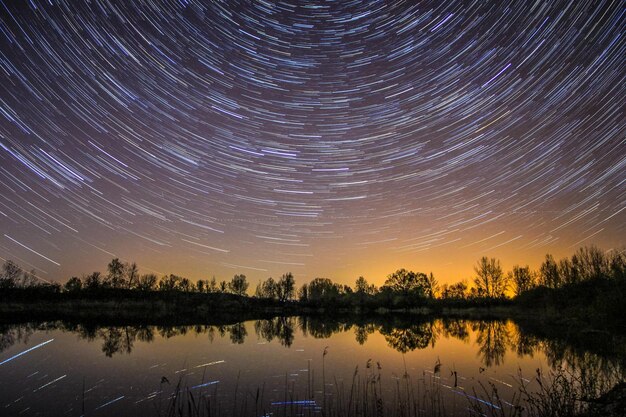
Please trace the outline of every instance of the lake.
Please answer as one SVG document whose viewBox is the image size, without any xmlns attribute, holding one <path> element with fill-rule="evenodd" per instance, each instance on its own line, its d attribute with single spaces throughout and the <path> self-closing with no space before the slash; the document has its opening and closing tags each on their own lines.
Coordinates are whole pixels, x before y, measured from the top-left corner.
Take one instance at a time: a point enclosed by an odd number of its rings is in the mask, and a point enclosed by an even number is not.
<svg viewBox="0 0 626 417">
<path fill-rule="evenodd" d="M 0 415 L 164 416 L 184 414 L 193 409 L 192 415 L 257 416 L 268 415 L 323 415 L 348 415 L 378 407 L 382 410 L 413 410 L 405 415 L 468 415 L 474 406 L 509 408 L 522 383 L 531 391 L 539 390 L 538 376 L 546 379 L 555 369 L 566 368 L 569 376 L 593 381 L 593 389 L 624 376 L 624 341 L 604 332 L 578 333 L 576 328 L 546 329 L 532 322 L 522 324 L 507 320 L 476 320 L 393 316 L 374 319 L 335 320 L 312 317 L 278 317 L 268 320 L 196 325 L 158 326 L 75 324 L 62 322 L 7 324 L 0 326 Z"/>
</svg>

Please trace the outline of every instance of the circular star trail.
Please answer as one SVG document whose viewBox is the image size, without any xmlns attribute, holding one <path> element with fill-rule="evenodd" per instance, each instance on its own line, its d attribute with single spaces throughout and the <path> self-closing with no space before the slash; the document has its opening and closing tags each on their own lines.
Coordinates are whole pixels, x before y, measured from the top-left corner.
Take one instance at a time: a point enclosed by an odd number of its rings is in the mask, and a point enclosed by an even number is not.
<svg viewBox="0 0 626 417">
<path fill-rule="evenodd" d="M 443 281 L 466 277 L 475 259 L 484 254 L 501 257 L 506 265 L 539 261 L 544 253 L 569 254 L 578 246 L 595 243 L 607 249 L 623 245 L 626 201 L 624 3 L 617 1 L 425 1 L 132 1 L 33 1 L 1 2 L 0 49 L 0 256 L 36 269 L 43 278 L 59 279 L 102 267 L 112 255 L 135 261 L 148 270 L 183 273 L 194 278 L 243 272 L 259 279 L 291 270 L 301 279 L 326 276 L 348 283 L 361 274 L 376 282 L 398 266 L 435 271 Z"/>
</svg>

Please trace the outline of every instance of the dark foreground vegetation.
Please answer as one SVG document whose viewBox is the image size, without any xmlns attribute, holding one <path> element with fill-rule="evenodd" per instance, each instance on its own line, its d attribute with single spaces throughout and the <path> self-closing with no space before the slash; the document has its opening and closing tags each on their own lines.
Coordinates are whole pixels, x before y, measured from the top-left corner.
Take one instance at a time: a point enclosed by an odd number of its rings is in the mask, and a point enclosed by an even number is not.
<svg viewBox="0 0 626 417">
<path fill-rule="evenodd" d="M 213 279 L 194 281 L 172 274 L 160 278 L 153 274 L 140 274 L 137 264 L 122 263 L 117 257 L 108 264 L 106 273 L 95 272 L 81 277 L 72 277 L 64 284 L 44 282 L 32 272 L 25 271 L 12 261 L 5 262 L 0 273 L 0 311 L 13 317 L 45 315 L 49 318 L 123 316 L 130 319 L 161 318 L 186 316 L 191 320 L 200 320 L 213 315 L 231 313 L 257 315 L 294 314 L 322 312 L 326 314 L 408 312 L 462 314 L 481 311 L 485 314 L 519 314 L 574 319 L 624 329 L 626 323 L 622 308 L 626 287 L 626 252 L 613 250 L 606 253 L 593 246 L 581 248 L 570 257 L 556 261 L 551 255 L 547 255 L 539 270 L 534 272 L 527 266 L 516 266 L 505 274 L 498 259 L 482 257 L 474 267 L 475 276 L 470 280 L 440 285 L 433 275 L 401 269 L 390 274 L 382 287 L 378 288 L 360 276 L 352 287 L 336 283 L 327 278 L 316 278 L 298 288 L 293 275 L 288 272 L 276 280 L 271 277 L 258 284 L 253 295 L 249 296 L 249 282 L 244 274 L 236 274 L 230 281 Z"/>
<path fill-rule="evenodd" d="M 291 394 L 294 388 L 286 385 L 284 400 L 273 402 L 271 409 L 279 411 L 271 414 L 266 412 L 262 405 L 264 392 L 261 387 L 255 392 L 238 393 L 243 400 L 232 414 L 223 411 L 232 409 L 223 407 L 219 401 L 211 401 L 217 396 L 217 392 L 195 392 L 180 380 L 166 407 L 156 412 L 156 416 L 196 417 L 230 415 L 241 417 L 256 415 L 347 417 L 445 417 L 468 416 L 503 417 L 623 417 L 626 406 L 626 385 L 622 383 L 596 397 L 584 397 L 589 390 L 582 380 L 563 368 L 545 374 L 539 370 L 531 381 L 520 374 L 516 383 L 516 395 L 512 402 L 502 399 L 494 384 L 481 385 L 479 389 L 466 392 L 454 387 L 448 393 L 436 375 L 411 376 L 407 371 L 395 382 L 381 382 L 380 368 L 368 362 L 362 371 L 357 366 L 351 383 L 334 387 L 332 400 L 296 398 L 316 398 L 313 396 L 296 397 Z M 385 397 L 385 391 L 392 391 L 392 401 Z"/>
<path fill-rule="evenodd" d="M 456 387 L 443 385 L 438 375 L 410 375 L 407 371 L 394 382 L 382 381 L 379 365 L 368 363 L 361 369 L 356 367 L 351 382 L 339 385 L 327 384 L 325 378 L 319 383 L 310 380 L 305 389 L 309 393 L 299 397 L 293 394 L 296 387 L 285 384 L 284 400 L 272 402 L 271 413 L 263 407 L 266 393 L 261 386 L 254 392 L 235 392 L 241 400 L 235 407 L 225 407 L 218 400 L 217 386 L 199 392 L 184 384 L 183 379 L 179 380 L 167 404 L 155 412 L 154 416 L 189 417 L 204 417 L 227 415 L 242 417 L 253 415 L 348 417 L 445 417 L 468 416 L 503 417 L 623 417 L 623 411 L 626 407 L 626 385 L 622 382 L 599 396 L 585 397 L 589 390 L 587 383 L 563 368 L 546 373 L 540 371 L 530 380 L 519 374 L 515 388 L 517 392 L 512 402 L 503 399 L 494 384 L 480 385 L 479 389 L 467 392 Z M 313 391 L 319 386 L 331 385 L 332 396 L 325 392 Z M 392 393 L 391 401 L 387 395 L 388 391 Z"/>
</svg>

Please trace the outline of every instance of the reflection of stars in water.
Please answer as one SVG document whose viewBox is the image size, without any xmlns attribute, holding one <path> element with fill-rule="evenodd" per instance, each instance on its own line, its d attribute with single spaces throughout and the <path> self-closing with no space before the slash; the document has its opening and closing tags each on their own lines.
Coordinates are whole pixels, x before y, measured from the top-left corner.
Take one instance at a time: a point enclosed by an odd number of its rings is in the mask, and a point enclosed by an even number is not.
<svg viewBox="0 0 626 417">
<path fill-rule="evenodd" d="M 556 1 L 538 4 L 515 0 L 466 6 L 460 2 L 361 2 L 288 3 L 256 2 L 166 3 L 136 1 L 83 4 L 31 1 L 4 5 L 1 25 L 0 210 L 0 255 L 53 275 L 75 273 L 114 255 L 137 259 L 142 266 L 159 268 L 184 258 L 186 268 L 266 275 L 289 269 L 310 273 L 325 268 L 336 268 L 365 253 L 432 258 L 438 253 L 486 252 L 523 254 L 593 242 L 623 243 L 624 225 L 624 69 L 623 8 L 616 1 Z"/>
</svg>

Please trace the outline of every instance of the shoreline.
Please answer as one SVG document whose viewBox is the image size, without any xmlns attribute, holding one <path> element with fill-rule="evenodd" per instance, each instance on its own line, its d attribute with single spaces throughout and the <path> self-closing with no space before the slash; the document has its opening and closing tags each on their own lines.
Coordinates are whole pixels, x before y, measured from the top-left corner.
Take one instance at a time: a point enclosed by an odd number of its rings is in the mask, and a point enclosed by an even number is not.
<svg viewBox="0 0 626 417">
<path fill-rule="evenodd" d="M 341 307 L 335 308 L 306 306 L 296 302 L 281 304 L 260 299 L 231 296 L 226 297 L 220 296 L 199 301 L 196 294 L 183 295 L 177 294 L 171 297 L 154 297 L 139 299 L 122 299 L 81 297 L 52 300 L 0 299 L 0 323 L 41 322 L 57 321 L 147 325 L 156 324 L 181 325 L 207 323 L 232 323 L 281 317 L 302 316 L 352 322 L 398 320 L 402 322 L 419 322 L 433 318 L 477 320 L 512 320 L 519 323 L 541 324 L 542 326 L 575 328 L 579 332 L 594 332 L 618 334 L 626 334 L 624 327 L 610 321 L 582 320 L 550 307 L 530 308 L 509 303 L 505 305 L 469 306 L 457 306 L 453 307 L 437 305 L 399 309 L 387 308 L 365 309 L 358 307 Z"/>
</svg>

